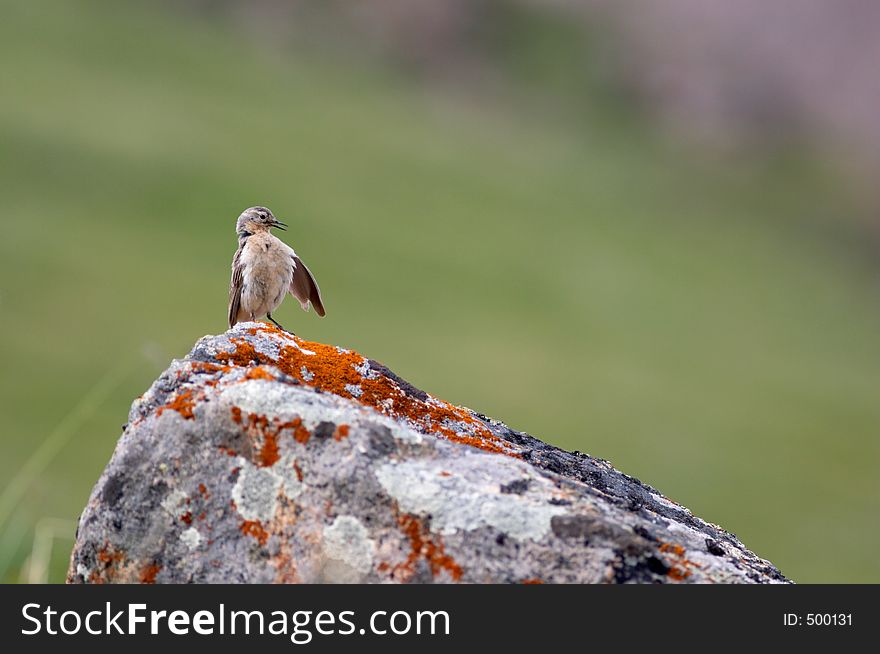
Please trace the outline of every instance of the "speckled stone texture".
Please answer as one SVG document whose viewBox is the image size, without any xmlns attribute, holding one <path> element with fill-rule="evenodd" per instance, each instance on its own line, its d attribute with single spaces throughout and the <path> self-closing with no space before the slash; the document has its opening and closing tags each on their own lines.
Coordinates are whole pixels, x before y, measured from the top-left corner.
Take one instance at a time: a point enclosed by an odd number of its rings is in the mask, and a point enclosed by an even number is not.
<svg viewBox="0 0 880 654">
<path fill-rule="evenodd" d="M 603 460 L 560 450 L 472 411 L 443 402 L 410 385 L 382 365 L 342 348 L 308 342 L 261 323 L 242 323 L 223 335 L 203 337 L 184 360 L 174 361 L 145 394 L 134 402 L 123 434 L 80 519 L 68 580 L 73 583 L 137 582 L 152 583 L 270 582 L 675 583 L 770 583 L 787 581 L 773 565 L 755 555 L 731 534 L 703 520 Z"/>
</svg>

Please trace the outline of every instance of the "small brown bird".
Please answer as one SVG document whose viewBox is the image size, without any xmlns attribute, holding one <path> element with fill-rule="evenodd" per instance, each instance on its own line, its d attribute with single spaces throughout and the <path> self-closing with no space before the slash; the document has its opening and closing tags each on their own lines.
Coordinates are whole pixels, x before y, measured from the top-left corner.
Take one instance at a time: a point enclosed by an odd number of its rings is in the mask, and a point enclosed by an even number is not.
<svg viewBox="0 0 880 654">
<path fill-rule="evenodd" d="M 245 210 L 237 220 L 238 247 L 232 263 L 232 275 L 229 296 L 228 320 L 230 328 L 240 321 L 255 320 L 265 315 L 277 327 L 285 329 L 272 318 L 271 312 L 279 306 L 288 292 L 295 296 L 305 312 L 312 305 L 318 315 L 323 317 L 325 313 L 319 288 L 312 274 L 292 248 L 270 233 L 272 226 L 285 230 L 288 226 L 277 220 L 268 208 L 257 206 Z"/>
</svg>

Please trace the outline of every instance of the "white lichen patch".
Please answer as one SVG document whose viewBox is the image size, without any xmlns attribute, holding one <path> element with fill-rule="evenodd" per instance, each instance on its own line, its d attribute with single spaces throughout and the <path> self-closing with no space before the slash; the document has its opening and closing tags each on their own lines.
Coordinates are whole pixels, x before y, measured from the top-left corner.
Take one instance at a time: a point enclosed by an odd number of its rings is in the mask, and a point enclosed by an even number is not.
<svg viewBox="0 0 880 654">
<path fill-rule="evenodd" d="M 377 470 L 376 476 L 387 493 L 398 502 L 401 511 L 416 514 L 431 514 L 432 529 L 442 534 L 450 534 L 460 530 L 468 531 L 483 527 L 493 527 L 513 538 L 539 540 L 549 533 L 552 516 L 566 514 L 566 507 L 551 505 L 547 501 L 549 482 L 535 474 L 529 466 L 503 456 L 468 452 L 453 460 L 416 460 L 384 465 Z M 517 480 L 530 480 L 529 489 L 520 495 L 501 493 L 501 486 Z"/>
<path fill-rule="evenodd" d="M 161 502 L 161 508 L 169 514 L 176 518 L 178 517 L 179 511 L 187 498 L 186 494 L 178 489 L 173 489 Z"/>
<path fill-rule="evenodd" d="M 190 551 L 196 549 L 202 541 L 202 537 L 199 531 L 194 527 L 190 527 L 182 532 L 179 537 L 180 541 L 184 543 Z"/>
<path fill-rule="evenodd" d="M 287 454 L 271 467 L 257 467 L 242 457 L 238 457 L 236 463 L 241 469 L 232 491 L 232 498 L 240 515 L 246 520 L 266 521 L 273 518 L 276 510 L 279 491 L 290 499 L 295 499 L 303 492 L 304 486 L 299 479 L 295 469 L 293 456 Z"/>
<path fill-rule="evenodd" d="M 300 371 L 300 373 L 304 381 L 309 382 L 314 380 L 315 375 L 307 369 L 305 365 L 302 365 Z"/>
<path fill-rule="evenodd" d="M 360 385 L 346 384 L 344 388 L 346 392 L 347 392 L 355 398 L 359 397 L 363 394 L 363 390 Z"/>
<path fill-rule="evenodd" d="M 368 574 L 372 568 L 373 556 L 375 545 L 373 540 L 369 538 L 369 532 L 357 518 L 353 516 L 343 515 L 336 518 L 332 524 L 324 529 L 323 536 L 323 549 L 327 558 L 340 561 L 361 574 Z"/>
<path fill-rule="evenodd" d="M 253 413 L 270 417 L 281 417 L 294 418 L 299 412 L 289 410 L 289 406 L 296 406 L 295 402 L 298 398 L 297 389 L 289 386 L 266 380 L 248 380 L 223 389 L 221 397 L 246 413 Z"/>
<path fill-rule="evenodd" d="M 270 473 L 278 476 L 281 481 L 281 489 L 285 496 L 292 500 L 296 498 L 303 492 L 304 486 L 300 480 L 296 472 L 294 456 L 289 455 L 285 455 L 273 466 L 267 469 Z"/>
<path fill-rule="evenodd" d="M 352 366 L 358 373 L 362 378 L 367 379 L 374 379 L 379 377 L 378 373 L 370 367 L 368 359 L 364 358 L 361 363 L 356 365 L 352 363 Z"/>
<path fill-rule="evenodd" d="M 276 509 L 278 493 L 282 483 L 282 478 L 270 469 L 255 466 L 242 457 L 237 457 L 237 464 L 240 468 L 239 476 L 232 490 L 232 498 L 240 515 L 247 521 L 267 521 L 273 517 Z"/>
</svg>

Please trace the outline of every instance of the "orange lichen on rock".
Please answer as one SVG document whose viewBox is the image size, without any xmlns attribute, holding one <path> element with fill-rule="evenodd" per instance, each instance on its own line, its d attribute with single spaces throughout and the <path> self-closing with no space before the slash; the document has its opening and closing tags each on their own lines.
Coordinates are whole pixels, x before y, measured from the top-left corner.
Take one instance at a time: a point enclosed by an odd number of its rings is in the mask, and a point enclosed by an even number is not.
<svg viewBox="0 0 880 654">
<path fill-rule="evenodd" d="M 293 438 L 298 442 L 303 444 L 307 442 L 310 436 L 310 432 L 303 426 L 301 418 L 295 416 L 292 420 L 277 424 L 277 433 L 279 436 L 281 432 L 285 430 L 293 430 Z"/>
<path fill-rule="evenodd" d="M 296 426 L 294 432 L 293 436 L 296 441 L 301 444 L 305 444 L 309 440 L 311 433 L 305 427 L 301 425 Z"/>
<path fill-rule="evenodd" d="M 679 544 L 667 543 L 662 543 L 660 547 L 660 551 L 664 553 L 671 553 L 678 557 L 683 557 L 685 553 L 685 548 Z"/>
<path fill-rule="evenodd" d="M 334 432 L 333 435 L 334 440 L 340 441 L 347 437 L 349 433 L 349 425 L 343 424 L 337 427 Z"/>
<path fill-rule="evenodd" d="M 235 352 L 222 352 L 215 355 L 218 360 L 226 360 L 227 364 L 231 366 L 247 367 L 253 364 L 266 363 L 271 363 L 270 359 L 259 354 L 256 350 L 253 345 L 244 339 L 231 339 L 236 348 Z"/>
<path fill-rule="evenodd" d="M 265 416 L 252 413 L 248 415 L 248 427 L 262 435 L 262 446 L 257 455 L 257 465 L 264 467 L 268 467 L 274 465 L 280 458 L 279 448 L 277 440 L 278 431 L 269 429 L 269 419 Z"/>
<path fill-rule="evenodd" d="M 692 573 L 692 568 L 701 568 L 701 565 L 686 558 L 685 555 L 686 551 L 684 547 L 678 544 L 668 543 L 662 542 L 660 546 L 659 551 L 670 556 L 672 559 L 667 575 L 675 581 L 682 581 L 689 577 Z"/>
<path fill-rule="evenodd" d="M 398 524 L 409 539 L 411 547 L 411 551 L 404 563 L 395 566 L 394 573 L 402 573 L 406 576 L 411 576 L 414 571 L 414 565 L 422 557 L 428 562 L 433 576 L 437 576 L 442 571 L 446 571 L 454 581 L 459 581 L 463 573 L 461 568 L 452 557 L 446 554 L 442 540 L 438 537 L 433 537 L 418 517 L 410 514 L 403 514 L 398 519 Z"/>
<path fill-rule="evenodd" d="M 115 550 L 110 546 L 105 545 L 96 555 L 96 559 L 105 566 L 121 562 L 125 556 L 121 551 Z"/>
<path fill-rule="evenodd" d="M 140 580 L 142 584 L 155 584 L 157 575 L 161 570 L 161 566 L 155 563 L 146 565 L 142 572 Z"/>
<path fill-rule="evenodd" d="M 245 375 L 245 379 L 257 379 L 272 380 L 276 377 L 269 372 L 263 367 L 261 366 L 256 366 L 248 369 L 247 373 Z"/>
<path fill-rule="evenodd" d="M 241 532 L 254 538 L 258 541 L 260 545 L 265 545 L 268 539 L 269 535 L 262 525 L 259 521 L 244 521 L 239 528 Z"/>
<path fill-rule="evenodd" d="M 262 431 L 266 430 L 269 424 L 269 420 L 266 416 L 261 414 L 249 413 L 248 416 L 248 426 L 252 428 L 257 430 Z"/>
<path fill-rule="evenodd" d="M 244 424 L 252 438 L 259 438 L 261 442 L 256 458 L 255 464 L 265 468 L 271 466 L 281 459 L 278 439 L 284 430 L 294 430 L 294 437 L 297 441 L 305 443 L 308 439 L 309 433 L 302 425 L 302 420 L 298 417 L 289 421 L 283 422 L 276 418 L 271 420 L 265 415 L 249 413 L 245 424 L 241 409 L 232 406 L 233 421 L 239 424 Z"/>
<path fill-rule="evenodd" d="M 527 578 L 529 579 L 525 579 L 520 582 L 521 584 L 530 585 L 538 585 L 546 583 L 542 580 L 537 578 Z"/>
<path fill-rule="evenodd" d="M 178 394 L 172 401 L 161 407 L 157 411 L 157 415 L 161 416 L 166 409 L 176 410 L 184 419 L 194 419 L 193 409 L 195 405 L 192 390 L 187 390 Z"/>
<path fill-rule="evenodd" d="M 274 465 L 280 458 L 279 448 L 276 435 L 268 433 L 265 433 L 263 446 L 259 454 L 259 465 L 263 467 L 268 467 Z"/>
<path fill-rule="evenodd" d="M 247 330 L 252 334 L 264 332 L 280 336 L 292 344 L 280 347 L 277 358 L 262 354 L 245 338 L 232 338 L 234 350 L 217 353 L 217 359 L 231 365 L 246 367 L 254 364 L 274 365 L 286 374 L 322 391 L 353 399 L 364 405 L 393 418 L 404 420 L 420 431 L 492 452 L 517 456 L 505 442 L 497 437 L 482 423 L 465 409 L 431 397 L 424 399 L 407 392 L 391 377 L 371 369 L 369 360 L 355 352 L 319 343 L 305 341 L 271 326 L 267 325 Z M 466 429 L 460 432 L 457 425 L 464 425 Z"/>
<path fill-rule="evenodd" d="M 124 564 L 125 560 L 125 556 L 124 552 L 115 548 L 105 541 L 104 545 L 96 554 L 96 560 L 97 564 L 90 574 L 88 579 L 89 583 L 100 584 L 112 582 L 116 578 Z"/>
</svg>

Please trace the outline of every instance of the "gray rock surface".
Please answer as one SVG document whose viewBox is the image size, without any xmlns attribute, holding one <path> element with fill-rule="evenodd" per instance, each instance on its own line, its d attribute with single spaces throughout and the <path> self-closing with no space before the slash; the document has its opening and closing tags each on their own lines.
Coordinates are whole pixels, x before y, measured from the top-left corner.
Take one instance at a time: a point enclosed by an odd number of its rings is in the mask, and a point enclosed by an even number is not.
<svg viewBox="0 0 880 654">
<path fill-rule="evenodd" d="M 203 337 L 184 360 L 176 360 L 133 405 L 125 430 L 80 519 L 68 577 L 72 583 L 137 582 L 488 582 L 531 583 L 546 582 L 759 583 L 787 581 L 773 565 L 755 555 L 734 537 L 600 459 L 560 450 L 472 411 L 443 402 L 408 384 L 382 365 L 345 349 L 305 341 L 261 323 L 242 323 L 223 335 Z"/>
</svg>

